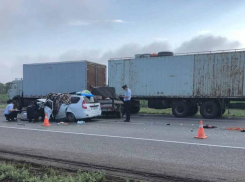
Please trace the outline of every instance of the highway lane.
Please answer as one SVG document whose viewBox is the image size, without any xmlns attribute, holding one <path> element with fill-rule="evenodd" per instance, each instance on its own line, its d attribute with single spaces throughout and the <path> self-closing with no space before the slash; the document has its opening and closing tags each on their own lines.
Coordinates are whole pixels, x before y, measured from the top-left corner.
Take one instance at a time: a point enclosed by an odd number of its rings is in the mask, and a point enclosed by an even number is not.
<svg viewBox="0 0 245 182">
<path fill-rule="evenodd" d="M 228 131 L 223 128 L 228 127 L 245 127 L 245 123 L 243 119 L 234 119 L 204 120 L 204 124 L 213 124 L 219 128 L 204 130 L 209 137 L 204 140 L 199 140 L 194 138 L 199 124 L 200 118 L 193 118 L 177 119 L 170 116 L 134 116 L 131 123 L 125 123 L 117 119 L 98 119 L 92 122 L 88 122 L 84 125 L 70 124 L 64 127 L 53 122 L 51 127 L 45 128 L 41 126 L 41 123 L 13 122 L 5 122 L 3 118 L 0 118 L 0 145 L 2 149 L 44 156 L 49 156 L 60 159 L 64 159 L 120 168 L 125 169 L 129 169 L 173 176 L 186 177 L 197 179 L 215 181 L 243 181 L 244 177 L 244 166 L 245 152 L 244 133 L 236 131 Z"/>
</svg>

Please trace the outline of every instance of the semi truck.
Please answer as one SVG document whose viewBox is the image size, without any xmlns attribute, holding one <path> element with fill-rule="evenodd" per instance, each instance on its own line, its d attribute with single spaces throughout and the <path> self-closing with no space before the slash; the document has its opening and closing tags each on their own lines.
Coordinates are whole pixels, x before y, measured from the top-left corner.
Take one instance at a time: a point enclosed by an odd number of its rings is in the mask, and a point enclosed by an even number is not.
<svg viewBox="0 0 245 182">
<path fill-rule="evenodd" d="M 161 52 L 157 54 L 138 54 L 133 58 L 126 58 L 110 59 L 108 63 L 109 85 L 115 88 L 118 95 L 123 95 L 122 85 L 128 85 L 132 92 L 132 100 L 148 100 L 148 108 L 163 109 L 172 108 L 173 116 L 180 117 L 192 116 L 197 114 L 200 106 L 200 113 L 202 117 L 210 119 L 222 116 L 227 108 L 237 109 L 244 109 L 245 93 L 245 81 L 244 77 L 245 55 L 245 49 L 238 50 L 206 52 L 177 54 L 170 52 Z"/>
<path fill-rule="evenodd" d="M 106 66 L 104 65 L 91 62 L 87 61 L 70 61 L 66 62 L 41 63 L 33 64 L 23 64 L 23 79 L 17 79 L 11 82 L 8 92 L 9 99 L 17 101 L 20 109 L 27 106 L 30 102 L 40 98 L 44 98 L 47 94 L 52 92 L 63 93 L 71 93 L 79 91 L 87 90 L 91 90 L 95 86 L 106 86 Z"/>
</svg>

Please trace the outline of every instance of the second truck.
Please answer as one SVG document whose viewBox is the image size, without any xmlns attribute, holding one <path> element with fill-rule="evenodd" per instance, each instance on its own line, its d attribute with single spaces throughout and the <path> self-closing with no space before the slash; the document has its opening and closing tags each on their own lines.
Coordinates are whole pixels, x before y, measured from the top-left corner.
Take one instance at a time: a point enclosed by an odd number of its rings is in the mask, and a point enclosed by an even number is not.
<svg viewBox="0 0 245 182">
<path fill-rule="evenodd" d="M 123 95 L 124 93 L 120 86 L 127 84 L 131 90 L 133 100 L 148 100 L 148 108 L 163 109 L 172 108 L 172 113 L 177 117 L 194 116 L 198 111 L 200 105 L 200 114 L 205 118 L 215 118 L 223 115 L 226 109 L 230 108 L 235 109 L 245 108 L 245 85 L 244 73 L 245 61 L 245 50 L 234 50 L 228 51 L 207 52 L 186 54 L 179 54 L 175 55 L 171 52 L 161 52 L 157 54 L 145 54 L 137 55 L 133 58 L 128 58 L 110 59 L 108 64 L 109 76 L 109 86 L 114 87 L 119 95 Z M 236 102 L 241 100 L 241 104 Z"/>
</svg>

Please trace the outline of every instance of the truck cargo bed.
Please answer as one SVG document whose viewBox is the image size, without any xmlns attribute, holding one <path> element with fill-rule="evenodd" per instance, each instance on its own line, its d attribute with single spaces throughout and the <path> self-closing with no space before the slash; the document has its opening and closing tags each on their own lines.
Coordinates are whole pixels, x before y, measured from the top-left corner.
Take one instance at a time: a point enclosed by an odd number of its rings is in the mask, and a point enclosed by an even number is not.
<svg viewBox="0 0 245 182">
<path fill-rule="evenodd" d="M 85 90 L 90 90 L 92 86 L 105 86 L 106 82 L 106 66 L 104 65 L 86 61 L 72 61 L 68 62 L 43 63 L 37 64 L 23 64 L 23 93 L 24 97 L 39 97 L 44 96 L 51 92 L 63 93 L 67 93 L 80 91 Z"/>
<path fill-rule="evenodd" d="M 131 90 L 133 98 L 245 98 L 244 77 L 245 55 L 245 51 L 240 51 L 236 52 L 232 52 L 214 53 L 189 55 L 170 56 L 160 57 L 138 58 L 109 60 L 109 82 L 110 86 L 115 87 L 116 91 L 119 95 L 123 94 L 122 85 L 127 84 Z"/>
</svg>

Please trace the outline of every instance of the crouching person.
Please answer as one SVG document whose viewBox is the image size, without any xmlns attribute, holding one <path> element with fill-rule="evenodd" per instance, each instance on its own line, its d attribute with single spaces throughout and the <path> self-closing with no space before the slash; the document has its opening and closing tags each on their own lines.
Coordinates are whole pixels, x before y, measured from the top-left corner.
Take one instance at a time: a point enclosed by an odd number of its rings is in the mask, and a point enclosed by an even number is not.
<svg viewBox="0 0 245 182">
<path fill-rule="evenodd" d="M 15 108 L 14 110 L 14 105 L 12 100 L 8 100 L 7 103 L 8 104 L 5 109 L 4 114 L 6 118 L 6 120 L 10 121 L 14 121 L 17 117 L 17 113 Z"/>
<path fill-rule="evenodd" d="M 34 103 L 32 100 L 27 108 L 27 117 L 30 123 L 34 118 L 34 121 L 37 122 L 39 117 L 39 112 L 38 108 Z"/>
</svg>

